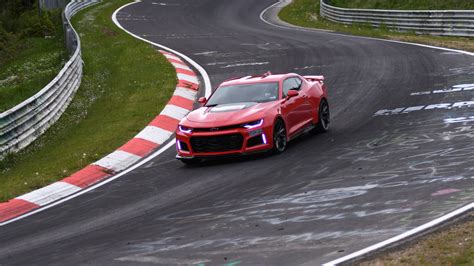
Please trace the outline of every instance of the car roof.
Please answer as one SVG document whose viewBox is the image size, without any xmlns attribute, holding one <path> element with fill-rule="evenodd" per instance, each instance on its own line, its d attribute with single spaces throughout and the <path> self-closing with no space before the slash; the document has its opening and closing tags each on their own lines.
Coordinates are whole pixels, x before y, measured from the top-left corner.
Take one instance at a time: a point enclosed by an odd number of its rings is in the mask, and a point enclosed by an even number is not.
<svg viewBox="0 0 474 266">
<path fill-rule="evenodd" d="M 292 73 L 284 74 L 271 74 L 265 73 L 265 74 L 253 76 L 246 76 L 237 78 L 233 78 L 225 81 L 220 84 L 220 86 L 236 85 L 243 84 L 263 83 L 270 82 L 278 82 L 283 79 L 289 76 L 293 76 L 297 75 Z"/>
</svg>

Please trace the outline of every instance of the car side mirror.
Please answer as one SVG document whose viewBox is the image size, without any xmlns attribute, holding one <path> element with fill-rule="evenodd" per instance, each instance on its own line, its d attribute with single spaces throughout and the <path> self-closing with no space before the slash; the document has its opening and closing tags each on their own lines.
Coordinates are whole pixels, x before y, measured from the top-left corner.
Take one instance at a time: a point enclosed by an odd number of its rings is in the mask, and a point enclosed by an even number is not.
<svg viewBox="0 0 474 266">
<path fill-rule="evenodd" d="M 199 103 L 201 104 L 205 104 L 207 100 L 206 97 L 200 97 L 198 100 Z"/>
<path fill-rule="evenodd" d="M 287 98 L 291 98 L 299 95 L 299 92 L 295 90 L 289 90 L 287 93 Z"/>
</svg>

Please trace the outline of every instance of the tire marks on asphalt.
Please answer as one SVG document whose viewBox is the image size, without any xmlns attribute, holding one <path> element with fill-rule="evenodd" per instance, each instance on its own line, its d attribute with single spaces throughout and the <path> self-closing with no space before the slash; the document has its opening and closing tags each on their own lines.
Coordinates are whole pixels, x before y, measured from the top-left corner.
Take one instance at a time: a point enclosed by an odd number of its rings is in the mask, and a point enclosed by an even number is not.
<svg viewBox="0 0 474 266">
<path fill-rule="evenodd" d="M 107 155 L 101 159 L 89 165 L 70 176 L 42 188 L 20 196 L 7 202 L 0 203 L 0 225 L 3 223 L 41 207 L 71 195 L 83 189 L 108 178 L 130 167 L 152 153 L 169 139 L 174 133 L 180 120 L 189 112 L 193 109 L 194 101 L 200 86 L 199 79 L 193 70 L 177 56 L 167 51 L 159 50 L 176 69 L 177 81 L 177 85 L 174 93 L 172 97 L 161 113 L 133 138 L 113 152 Z"/>
</svg>

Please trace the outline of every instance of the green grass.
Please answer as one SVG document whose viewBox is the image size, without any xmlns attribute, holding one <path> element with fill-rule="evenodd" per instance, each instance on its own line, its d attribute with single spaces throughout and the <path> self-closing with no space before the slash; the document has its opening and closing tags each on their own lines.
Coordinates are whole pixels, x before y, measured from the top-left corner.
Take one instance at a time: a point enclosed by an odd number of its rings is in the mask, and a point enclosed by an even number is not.
<svg viewBox="0 0 474 266">
<path fill-rule="evenodd" d="M 289 23 L 303 27 L 316 28 L 355 35 L 387 39 L 425 44 L 445 47 L 470 51 L 474 51 L 474 38 L 453 37 L 422 35 L 418 35 L 412 32 L 397 32 L 389 30 L 385 27 L 375 28 L 369 25 L 361 24 L 346 25 L 332 22 L 325 19 L 319 15 L 320 5 L 318 0 L 294 0 L 291 4 L 283 8 L 279 14 L 280 19 Z"/>
<path fill-rule="evenodd" d="M 353 8 L 376 9 L 389 9 L 412 10 L 445 10 L 449 9 L 456 10 L 470 10 L 474 9 L 474 1 L 470 0 L 330 0 L 330 4 L 334 6 L 340 7 Z"/>
<path fill-rule="evenodd" d="M 58 24 L 54 35 L 46 38 L 38 37 L 21 38 L 15 42 L 15 56 L 0 65 L 0 112 L 10 109 L 36 93 L 51 81 L 56 76 L 67 60 L 68 55 L 65 49 L 61 24 Z M 6 56 L 1 52 L 2 56 Z"/>
<path fill-rule="evenodd" d="M 390 265 L 460 265 L 470 266 L 474 265 L 474 213 L 472 213 L 468 221 L 451 227 L 427 236 L 412 244 L 400 250 L 386 254 L 371 260 L 362 262 L 360 265 L 367 266 Z"/>
<path fill-rule="evenodd" d="M 159 52 L 149 45 L 130 36 L 115 26 L 111 20 L 112 12 L 130 0 L 106 0 L 81 12 L 73 18 L 73 23 L 81 37 L 83 58 L 85 63 L 82 83 L 71 104 L 57 123 L 32 145 L 17 154 L 7 156 L 0 164 L 0 201 L 5 201 L 19 195 L 44 186 L 69 175 L 118 148 L 148 124 L 160 112 L 171 96 L 176 84 L 175 70 Z"/>
<path fill-rule="evenodd" d="M 399 251 L 382 256 L 370 261 L 366 261 L 360 264 L 363 265 L 473 265 L 474 257 L 474 215 L 471 215 L 470 221 L 424 239 L 416 244 Z M 405 33 L 391 32 L 386 27 L 379 28 L 375 28 L 365 25 L 344 25 L 331 22 L 319 16 L 319 1 L 315 0 L 294 0 L 293 3 L 285 7 L 280 11 L 279 16 L 282 20 L 299 26 L 324 29 L 356 35 L 428 44 L 466 50 L 474 51 L 474 40 L 467 38 L 440 37 L 421 35 L 416 35 L 413 33 Z M 362 1 L 344 1 L 340 0 L 339 2 L 350 2 L 354 4 Z M 420 3 L 423 1 L 403 1 L 406 2 L 416 2 Z M 460 1 L 445 1 L 448 2 L 462 2 Z M 363 1 L 366 2 L 377 2 L 375 1 Z M 441 1 L 432 1 L 437 3 Z"/>
</svg>

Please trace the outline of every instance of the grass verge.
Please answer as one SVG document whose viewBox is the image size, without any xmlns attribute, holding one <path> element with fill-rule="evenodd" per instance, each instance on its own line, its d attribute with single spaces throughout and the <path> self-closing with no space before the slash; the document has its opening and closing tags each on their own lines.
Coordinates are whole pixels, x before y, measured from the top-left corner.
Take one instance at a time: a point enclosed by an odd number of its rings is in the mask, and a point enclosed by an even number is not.
<svg viewBox="0 0 474 266">
<path fill-rule="evenodd" d="M 390 253 L 372 260 L 361 263 L 361 265 L 464 265 L 473 265 L 474 257 L 474 214 L 471 214 L 471 218 L 469 222 L 457 225 L 449 229 L 427 237 L 420 240 L 419 242 L 400 251 Z M 291 4 L 285 7 L 280 11 L 279 16 L 282 20 L 295 25 L 306 27 L 326 29 L 356 35 L 412 42 L 458 49 L 472 51 L 474 51 L 474 41 L 469 38 L 441 37 L 425 35 L 417 35 L 413 33 L 401 33 L 389 31 L 387 28 L 375 28 L 365 25 L 344 25 L 331 22 L 319 16 L 319 1 L 313 0 L 294 0 Z M 365 2 L 385 2 L 383 1 L 346 1 L 340 0 L 339 3 L 345 2 L 353 4 L 349 7 L 374 7 L 372 6 L 353 6 Z M 406 3 L 420 3 L 424 1 L 399 1 Z M 448 2 L 462 2 L 453 0 Z M 422 5 L 419 5 L 420 9 L 424 9 Z M 447 6 L 453 8 L 458 6 Z M 438 3 L 441 1 L 432 1 Z"/>
<path fill-rule="evenodd" d="M 412 10 L 449 10 L 447 9 L 456 10 L 467 10 L 474 9 L 474 1 L 458 0 L 411 0 L 407 1 L 393 0 L 330 0 L 331 5 L 339 7 L 352 8 L 375 9 L 389 9 Z"/>
<path fill-rule="evenodd" d="M 160 112 L 171 96 L 175 88 L 176 82 L 175 70 L 159 52 L 149 45 L 130 36 L 115 26 L 111 20 L 112 12 L 131 0 L 105 0 L 101 4 L 93 6 L 81 12 L 73 18 L 72 22 L 80 35 L 82 46 L 82 56 L 85 63 L 82 83 L 69 107 L 56 124 L 30 146 L 17 154 L 10 155 L 0 162 L 0 201 L 5 201 L 19 195 L 44 186 L 69 175 L 118 148 L 143 128 Z"/>
<path fill-rule="evenodd" d="M 372 260 L 362 262 L 360 265 L 367 266 L 390 265 L 473 265 L 474 259 L 474 213 L 471 213 L 467 222 L 455 225 L 445 230 L 424 237 L 413 244 L 401 250 L 384 255 Z"/>
<path fill-rule="evenodd" d="M 402 33 L 391 31 L 385 27 L 375 28 L 368 25 L 362 24 L 346 25 L 332 22 L 320 17 L 319 13 L 320 7 L 319 1 L 315 0 L 294 0 L 291 4 L 285 7 L 280 11 L 279 16 L 282 20 L 292 24 L 305 27 L 325 29 L 355 35 L 386 39 L 425 44 L 464 50 L 474 52 L 474 42 L 473 38 L 452 37 L 424 35 L 417 35 L 412 32 L 406 32 Z"/>
<path fill-rule="evenodd" d="M 0 112 L 8 110 L 36 93 L 49 83 L 59 72 L 67 60 L 68 56 L 64 44 L 64 39 L 60 21 L 55 26 L 56 31 L 54 35 L 45 37 L 30 37 L 18 38 L 13 45 L 17 48 L 14 50 L 15 56 L 0 65 Z M 1 55 L 6 56 L 2 52 Z"/>
</svg>

